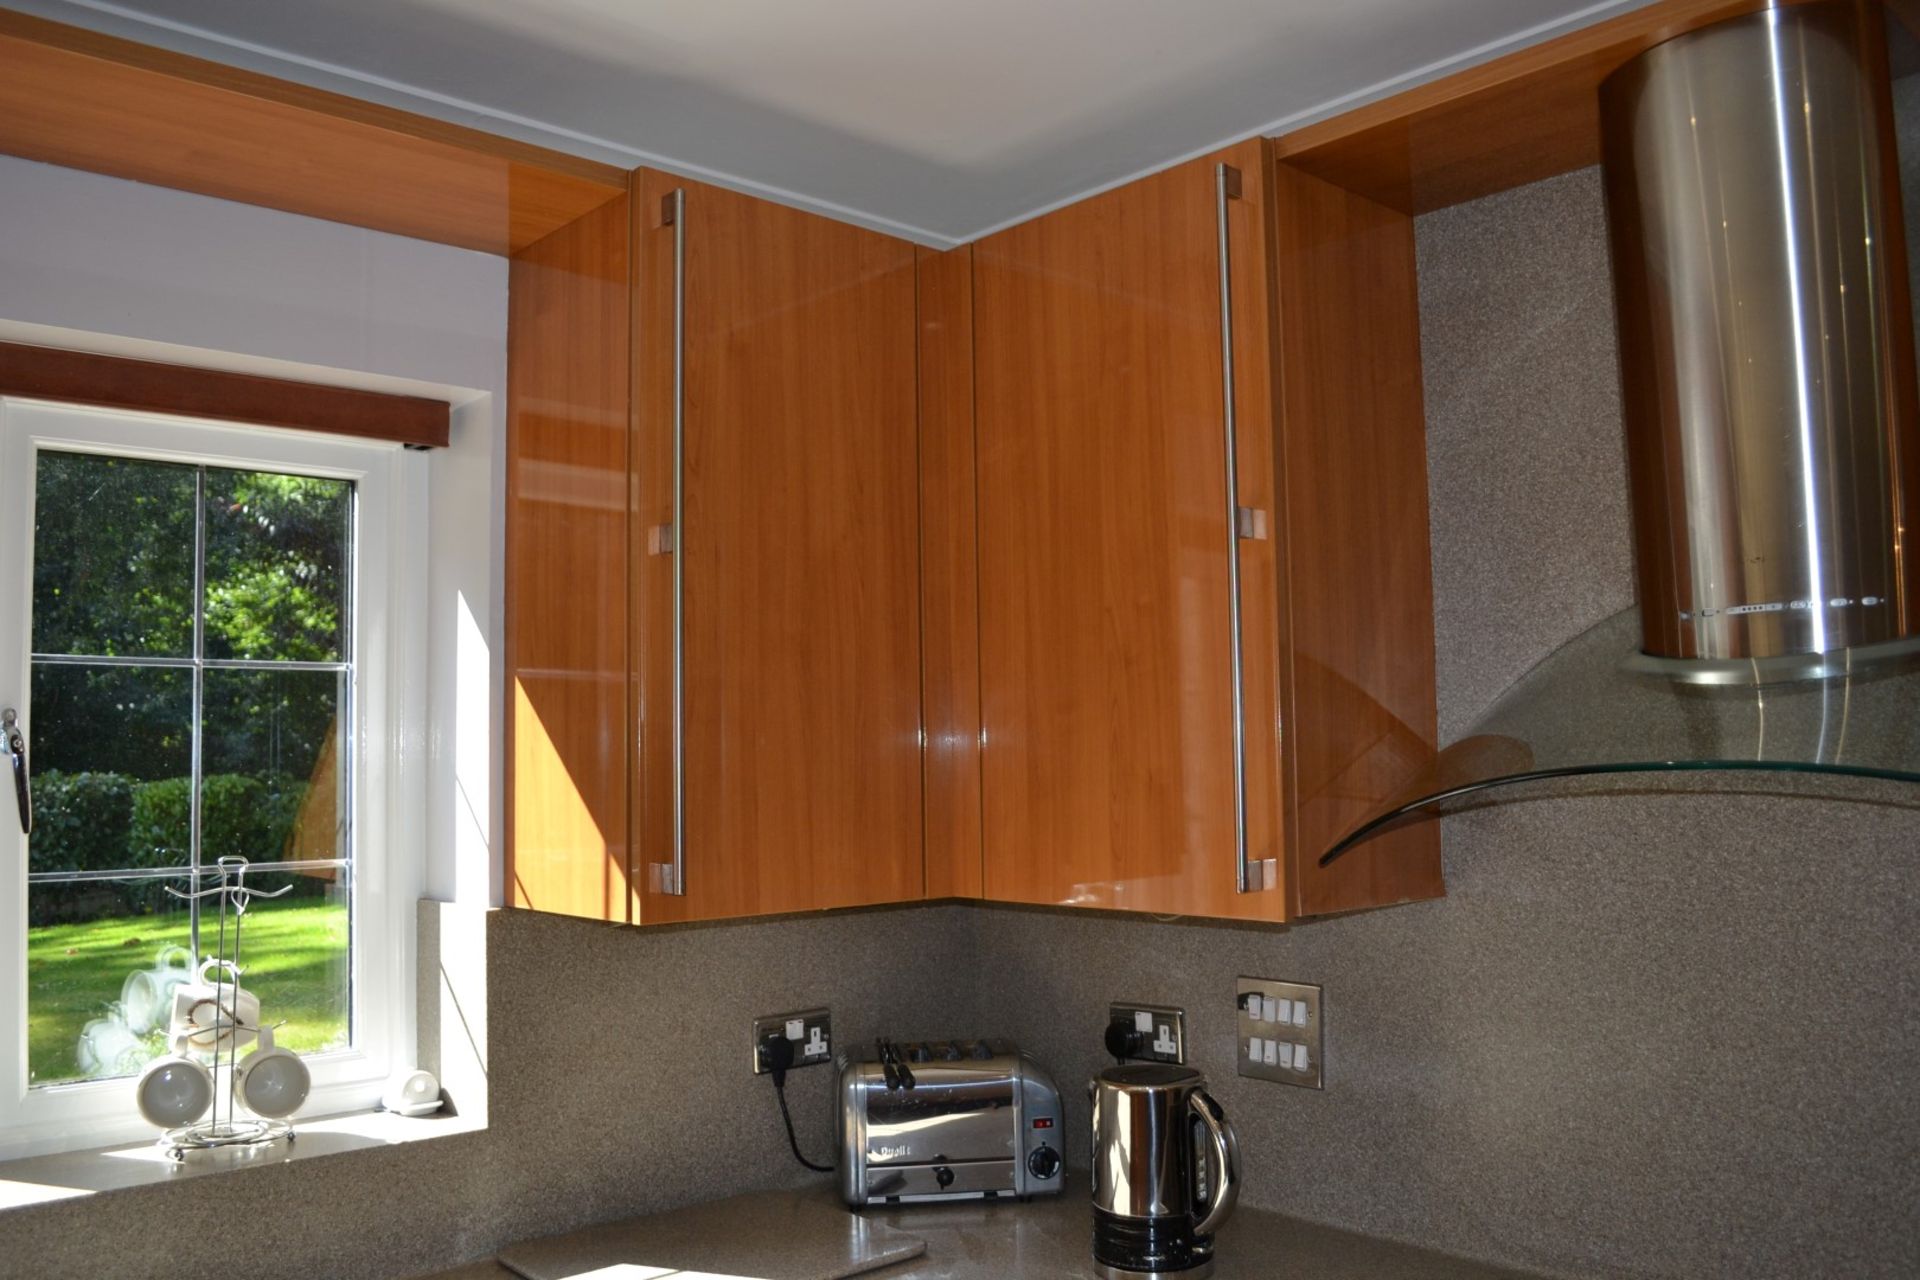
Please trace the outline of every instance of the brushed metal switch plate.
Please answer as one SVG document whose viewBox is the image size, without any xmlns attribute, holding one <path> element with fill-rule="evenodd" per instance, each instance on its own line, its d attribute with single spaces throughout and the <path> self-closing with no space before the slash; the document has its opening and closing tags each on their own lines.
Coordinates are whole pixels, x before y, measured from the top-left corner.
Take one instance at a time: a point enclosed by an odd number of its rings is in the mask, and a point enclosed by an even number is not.
<svg viewBox="0 0 1920 1280">
<path fill-rule="evenodd" d="M 1242 976 L 1237 982 L 1238 1075 L 1315 1090 L 1324 1088 L 1324 994 L 1322 986 Z"/>
</svg>

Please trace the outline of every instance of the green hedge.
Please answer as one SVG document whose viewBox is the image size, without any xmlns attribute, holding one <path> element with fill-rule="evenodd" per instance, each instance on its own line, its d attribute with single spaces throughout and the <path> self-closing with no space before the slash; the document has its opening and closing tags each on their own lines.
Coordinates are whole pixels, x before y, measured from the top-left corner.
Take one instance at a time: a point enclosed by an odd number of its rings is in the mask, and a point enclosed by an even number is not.
<svg viewBox="0 0 1920 1280">
<path fill-rule="evenodd" d="M 35 828 L 29 843 L 30 872 L 112 870 L 126 865 L 134 782 L 116 773 L 65 773 L 49 771 L 33 778 Z M 45 887 L 29 893 L 29 922 L 36 926 L 124 911 L 128 902 L 124 884 L 105 882 Z"/>
<path fill-rule="evenodd" d="M 264 785 L 255 778 L 233 775 L 208 776 L 203 787 L 202 862 L 210 864 L 222 856 L 237 855 L 260 861 L 279 854 L 277 846 L 268 854 Z M 142 784 L 134 792 L 128 849 L 128 865 L 141 868 L 180 866 L 191 860 L 191 786 L 188 778 L 173 778 Z"/>
<path fill-rule="evenodd" d="M 183 777 L 141 783 L 116 773 L 62 773 L 50 771 L 35 778 L 35 830 L 29 844 L 31 871 L 140 869 L 186 866 L 190 861 L 191 782 Z M 306 793 L 304 782 L 226 774 L 206 777 L 203 788 L 202 863 L 208 866 L 221 856 L 239 855 L 264 864 L 282 857 Z M 128 911 L 149 912 L 173 905 L 162 885 L 184 888 L 183 880 L 113 881 L 32 894 L 34 925 Z M 297 878 L 295 896 L 325 892 L 326 881 Z"/>
<path fill-rule="evenodd" d="M 35 830 L 30 841 L 30 870 L 35 872 L 112 870 L 126 865 L 134 783 L 126 776 L 113 773 L 62 773 L 49 771 L 33 778 Z"/>
</svg>

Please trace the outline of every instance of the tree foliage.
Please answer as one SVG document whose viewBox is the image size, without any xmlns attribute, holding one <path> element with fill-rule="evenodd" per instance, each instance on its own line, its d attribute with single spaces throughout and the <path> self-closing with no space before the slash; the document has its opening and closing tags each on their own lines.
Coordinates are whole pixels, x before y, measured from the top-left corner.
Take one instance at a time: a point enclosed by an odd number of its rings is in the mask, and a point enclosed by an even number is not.
<svg viewBox="0 0 1920 1280">
<path fill-rule="evenodd" d="M 343 657 L 349 488 L 344 482 L 276 474 L 208 469 L 206 482 L 207 554 L 206 648 L 209 657 L 338 662 Z"/>
<path fill-rule="evenodd" d="M 338 663 L 347 657 L 352 485 L 343 481 L 44 450 L 39 456 L 35 508 L 33 649 L 35 653 L 125 658 L 193 657 L 197 544 L 201 546 L 202 642 L 205 658 Z M 153 847 L 124 867 L 187 859 L 186 807 L 192 773 L 193 680 L 188 669 L 34 663 L 31 757 L 37 774 L 77 779 L 42 789 L 42 829 L 32 840 L 35 866 L 90 865 L 124 828 L 82 836 L 87 824 L 62 813 L 68 799 L 78 808 L 130 805 L 128 819 Z M 266 829 L 289 823 L 342 709 L 342 678 L 333 672 L 208 669 L 202 696 L 203 852 L 209 860 L 237 841 L 266 859 L 279 855 Z M 124 779 L 130 794 L 106 779 Z"/>
</svg>

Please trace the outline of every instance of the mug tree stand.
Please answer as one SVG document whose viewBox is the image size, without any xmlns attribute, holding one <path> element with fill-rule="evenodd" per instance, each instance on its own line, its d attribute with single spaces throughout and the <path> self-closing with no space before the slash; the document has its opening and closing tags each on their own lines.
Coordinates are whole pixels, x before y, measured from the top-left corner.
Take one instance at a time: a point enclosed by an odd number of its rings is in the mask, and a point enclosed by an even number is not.
<svg viewBox="0 0 1920 1280">
<path fill-rule="evenodd" d="M 189 902 L 218 898 L 219 921 L 216 971 L 226 976 L 216 980 L 215 1023 L 198 1031 L 214 1033 L 213 1098 L 210 1115 L 201 1121 L 167 1130 L 156 1142 L 171 1162 L 183 1163 L 190 1152 L 262 1145 L 284 1139 L 291 1145 L 297 1134 L 286 1120 L 239 1117 L 238 1059 L 243 1030 L 259 1032 L 261 1028 L 244 1028 L 237 1017 L 242 926 L 248 907 L 255 898 L 276 898 L 291 891 L 291 885 L 269 892 L 247 887 L 244 882 L 250 863 L 243 857 L 221 857 L 216 864 L 217 884 L 185 894 L 169 885 L 165 892 Z"/>
</svg>

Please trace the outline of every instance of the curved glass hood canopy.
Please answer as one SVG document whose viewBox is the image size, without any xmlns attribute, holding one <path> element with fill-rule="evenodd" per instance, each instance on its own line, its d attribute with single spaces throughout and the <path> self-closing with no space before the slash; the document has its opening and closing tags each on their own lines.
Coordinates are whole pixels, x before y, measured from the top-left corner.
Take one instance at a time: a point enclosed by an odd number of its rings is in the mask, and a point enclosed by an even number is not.
<svg viewBox="0 0 1920 1280">
<path fill-rule="evenodd" d="M 1467 736 L 1446 748 L 1388 804 L 1320 859 L 1325 866 L 1382 828 L 1418 812 L 1446 812 L 1449 805 L 1499 786 L 1584 775 L 1680 771 L 1754 771 L 1828 774 L 1920 783 L 1920 654 L 1833 655 L 1842 667 L 1831 674 L 1769 683 L 1735 683 L 1732 669 L 1717 669 L 1715 680 L 1680 679 L 1639 652 L 1643 623 L 1635 606 L 1590 629 L 1548 657 L 1508 690 Z M 1755 678 L 1768 679 L 1764 668 L 1749 666 Z"/>
<path fill-rule="evenodd" d="M 1827 0 L 1758 11 L 1658 44 L 1612 74 L 1600 89 L 1602 133 L 1639 603 L 1574 639 L 1515 684 L 1482 720 L 1320 859 L 1324 866 L 1394 820 L 1506 784 L 1588 775 L 1707 770 L 1782 771 L 1920 782 L 1920 562 L 1904 538 L 1920 504 L 1920 387 L 1915 378 L 1914 307 L 1894 123 L 1887 24 L 1878 7 Z"/>
</svg>

